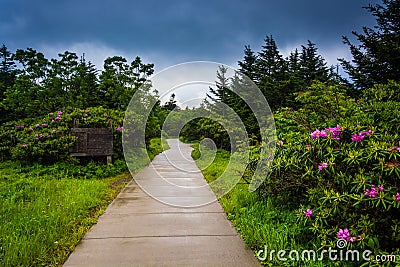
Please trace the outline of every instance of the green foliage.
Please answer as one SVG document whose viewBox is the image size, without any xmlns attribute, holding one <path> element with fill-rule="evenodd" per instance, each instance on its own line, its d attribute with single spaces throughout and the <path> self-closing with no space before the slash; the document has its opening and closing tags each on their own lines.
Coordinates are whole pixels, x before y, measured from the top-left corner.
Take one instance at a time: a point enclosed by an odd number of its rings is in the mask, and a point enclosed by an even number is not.
<svg viewBox="0 0 400 267">
<path fill-rule="evenodd" d="M 114 136 L 114 156 L 117 158 L 122 156 L 121 134 L 121 128 L 123 117 L 123 112 L 115 110 L 106 109 L 101 107 L 89 108 L 84 110 L 76 109 L 69 111 L 59 111 L 53 112 L 39 119 L 25 119 L 13 122 L 8 122 L 0 126 L 0 154 L 3 159 L 23 160 L 31 162 L 39 161 L 46 162 L 54 162 L 63 159 L 67 159 L 69 154 L 69 148 L 75 143 L 75 137 L 70 135 L 71 128 L 74 127 L 74 121 L 78 120 L 80 128 L 87 128 L 96 127 L 100 128 L 109 126 L 110 120 L 113 122 Z"/>
<path fill-rule="evenodd" d="M 392 82 L 386 85 L 378 85 L 364 92 L 364 99 L 358 100 L 348 98 L 340 86 L 318 83 L 311 86 L 309 91 L 302 93 L 296 98 L 303 107 L 296 111 L 285 109 L 275 115 L 279 142 L 273 164 L 260 193 L 266 196 L 282 199 L 294 207 L 298 206 L 298 217 L 305 227 L 317 236 L 321 247 L 335 246 L 338 230 L 348 228 L 356 240 L 349 246 L 370 249 L 376 253 L 397 252 L 400 244 L 399 231 L 394 225 L 398 224 L 400 217 L 400 202 L 396 200 L 396 195 L 400 190 L 400 157 L 399 144 L 400 140 L 398 122 L 400 118 L 400 102 L 396 101 L 393 91 L 400 88 L 399 84 Z M 339 129 L 335 135 L 333 130 L 326 129 L 327 136 L 318 137 L 314 131 L 317 127 L 320 131 L 330 127 Z M 303 213 L 307 208 L 313 211 L 312 217 L 307 217 Z M 370 196 L 367 193 L 376 189 L 376 195 Z M 378 185 L 383 187 L 378 190 Z"/>
<path fill-rule="evenodd" d="M 98 217 L 122 188 L 116 184 L 125 185 L 129 178 L 125 175 L 114 178 L 105 178 L 125 171 L 126 167 L 121 169 L 123 161 L 117 162 L 112 166 L 107 168 L 103 165 L 90 164 L 86 166 L 74 165 L 70 163 L 63 163 L 47 166 L 37 164 L 24 166 L 17 162 L 8 161 L 0 164 L 0 196 L 2 200 L 0 207 L 0 266 L 59 266 L 65 261 L 69 254 L 79 242 L 86 232 L 96 221 Z"/>
<path fill-rule="evenodd" d="M 366 9 L 376 18 L 377 26 L 372 29 L 367 27 L 363 27 L 363 33 L 352 32 L 359 43 L 358 45 L 352 44 L 348 37 L 343 37 L 344 43 L 348 45 L 352 54 L 353 58 L 351 62 L 341 58 L 341 61 L 343 66 L 354 82 L 356 87 L 364 89 L 369 88 L 378 83 L 387 83 L 390 79 L 399 82 L 400 72 L 399 62 L 400 60 L 400 50 L 399 46 L 400 40 L 400 18 L 398 14 L 400 13 L 400 4 L 399 0 L 382 0 L 383 4 L 369 5 Z"/>
</svg>

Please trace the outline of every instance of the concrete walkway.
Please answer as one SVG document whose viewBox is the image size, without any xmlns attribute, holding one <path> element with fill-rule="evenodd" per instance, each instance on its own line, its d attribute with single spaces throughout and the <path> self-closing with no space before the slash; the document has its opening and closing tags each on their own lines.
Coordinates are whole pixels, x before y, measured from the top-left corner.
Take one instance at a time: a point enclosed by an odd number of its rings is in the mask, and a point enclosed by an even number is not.
<svg viewBox="0 0 400 267">
<path fill-rule="evenodd" d="M 156 157 L 150 165 L 139 172 L 134 178 L 123 190 L 87 234 L 63 266 L 194 266 L 261 266 L 251 250 L 247 248 L 235 230 L 227 219 L 225 214 L 195 163 L 190 157 L 191 147 L 174 139 L 167 140 L 171 148 Z"/>
</svg>

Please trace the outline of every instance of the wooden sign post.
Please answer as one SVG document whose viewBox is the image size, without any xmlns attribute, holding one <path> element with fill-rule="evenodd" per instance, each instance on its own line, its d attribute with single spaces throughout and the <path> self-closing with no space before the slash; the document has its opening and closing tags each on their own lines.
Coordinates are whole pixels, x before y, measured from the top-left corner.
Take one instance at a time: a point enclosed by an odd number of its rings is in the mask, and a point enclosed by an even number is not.
<svg viewBox="0 0 400 267">
<path fill-rule="evenodd" d="M 77 137 L 77 140 L 75 144 L 70 150 L 71 156 L 79 157 L 90 156 L 107 156 L 107 164 L 110 164 L 112 161 L 113 147 L 113 133 L 112 124 L 110 123 L 111 127 L 107 128 L 77 128 L 78 123 L 75 121 L 75 128 L 71 128 L 71 135 Z"/>
</svg>

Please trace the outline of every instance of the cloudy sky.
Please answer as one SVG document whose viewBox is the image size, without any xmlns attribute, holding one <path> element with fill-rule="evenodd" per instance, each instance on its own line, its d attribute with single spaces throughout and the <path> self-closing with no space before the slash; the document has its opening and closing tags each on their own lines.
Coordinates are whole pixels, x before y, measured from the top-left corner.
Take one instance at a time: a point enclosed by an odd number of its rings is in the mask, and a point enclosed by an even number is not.
<svg viewBox="0 0 400 267">
<path fill-rule="evenodd" d="M 338 0 L 334 1 L 316 0 L 251 0 L 247 1 L 229 0 L 93 0 L 0 0 L 0 41 L 6 44 L 11 51 L 21 48 L 31 47 L 42 52 L 50 59 L 67 50 L 79 54 L 85 53 L 87 60 L 91 61 L 100 69 L 107 56 L 122 55 L 130 61 L 138 55 L 147 63 L 154 63 L 156 72 L 178 63 L 198 60 L 219 62 L 235 67 L 238 60 L 242 60 L 244 46 L 249 44 L 254 51 L 259 51 L 266 35 L 273 35 L 281 52 L 285 55 L 310 40 L 316 44 L 320 52 L 331 66 L 337 63 L 337 57 L 349 58 L 349 49 L 342 42 L 341 35 L 351 36 L 351 30 L 361 31 L 363 26 L 373 26 L 375 22 L 373 17 L 361 7 L 381 2 L 377 0 Z"/>
</svg>

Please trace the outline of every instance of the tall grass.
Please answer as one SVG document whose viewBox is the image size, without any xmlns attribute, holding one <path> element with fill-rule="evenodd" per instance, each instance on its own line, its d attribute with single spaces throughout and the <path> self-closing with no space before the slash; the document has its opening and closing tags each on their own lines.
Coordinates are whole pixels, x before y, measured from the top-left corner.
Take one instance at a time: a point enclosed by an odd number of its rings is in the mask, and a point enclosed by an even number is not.
<svg viewBox="0 0 400 267">
<path fill-rule="evenodd" d="M 123 187 L 132 178 L 127 172 L 125 161 L 120 159 L 115 161 L 110 167 L 92 162 L 84 166 L 66 162 L 62 162 L 52 165 L 45 166 L 38 164 L 24 165 L 18 162 L 9 161 L 0 163 L 0 266 L 61 266 L 87 231 L 95 222 Z M 150 158 L 154 158 L 155 154 L 160 152 L 160 141 L 154 140 L 151 144 Z"/>
</svg>

